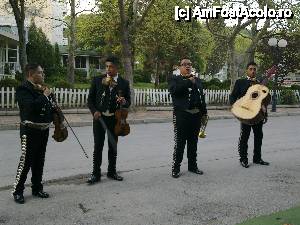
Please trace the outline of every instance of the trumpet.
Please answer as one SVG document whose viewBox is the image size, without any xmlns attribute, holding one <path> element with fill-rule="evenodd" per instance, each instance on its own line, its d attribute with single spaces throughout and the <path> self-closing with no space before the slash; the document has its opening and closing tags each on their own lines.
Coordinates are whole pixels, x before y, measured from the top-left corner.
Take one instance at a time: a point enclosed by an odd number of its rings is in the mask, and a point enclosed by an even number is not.
<svg viewBox="0 0 300 225">
<path fill-rule="evenodd" d="M 209 117 L 208 115 L 203 115 L 201 118 L 201 124 L 200 131 L 198 135 L 199 138 L 206 138 L 206 134 L 205 132 L 207 124 Z"/>
<path fill-rule="evenodd" d="M 114 87 L 118 84 L 117 83 L 113 78 L 114 77 L 109 76 L 102 79 L 102 84 L 106 86 L 113 87 Z"/>
</svg>

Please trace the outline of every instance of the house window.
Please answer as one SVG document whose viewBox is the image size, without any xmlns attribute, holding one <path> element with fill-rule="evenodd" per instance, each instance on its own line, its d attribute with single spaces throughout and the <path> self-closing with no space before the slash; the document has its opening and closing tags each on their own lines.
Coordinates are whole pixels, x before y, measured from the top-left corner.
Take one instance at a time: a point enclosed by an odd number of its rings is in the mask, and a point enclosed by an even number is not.
<svg viewBox="0 0 300 225">
<path fill-rule="evenodd" d="M 85 69 L 86 67 L 86 57 L 82 56 L 79 56 L 75 58 L 75 67 L 77 68 L 81 68 Z"/>
<path fill-rule="evenodd" d="M 90 65 L 94 68 L 99 70 L 100 68 L 100 63 L 99 58 L 95 57 L 90 57 L 89 61 L 90 59 Z"/>
<path fill-rule="evenodd" d="M 17 50 L 15 49 L 8 49 L 8 62 L 17 62 Z"/>
</svg>

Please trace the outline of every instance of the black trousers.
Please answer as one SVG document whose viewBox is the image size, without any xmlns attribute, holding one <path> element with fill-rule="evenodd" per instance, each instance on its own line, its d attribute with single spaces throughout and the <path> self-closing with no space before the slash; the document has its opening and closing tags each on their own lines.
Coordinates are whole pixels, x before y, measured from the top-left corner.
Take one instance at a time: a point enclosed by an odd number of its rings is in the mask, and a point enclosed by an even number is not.
<svg viewBox="0 0 300 225">
<path fill-rule="evenodd" d="M 31 187 L 33 192 L 35 192 L 43 190 L 42 180 L 45 157 L 46 150 L 49 134 L 49 129 L 45 130 L 41 130 L 29 128 L 22 128 L 21 131 L 21 138 L 22 154 L 20 160 L 16 177 L 16 180 L 13 193 L 18 194 L 22 194 L 25 188 L 24 184 L 26 181 L 28 172 L 31 168 L 32 176 L 31 181 L 32 185 Z"/>
<path fill-rule="evenodd" d="M 254 135 L 254 150 L 253 161 L 257 161 L 261 159 L 261 150 L 263 135 L 263 129 L 262 131 L 263 126 L 263 122 L 261 122 L 255 125 L 249 125 L 241 123 L 241 131 L 239 141 L 238 148 L 240 159 L 240 161 L 244 161 L 248 162 L 248 152 L 247 154 L 248 146 L 248 141 L 250 134 L 252 128 Z"/>
<path fill-rule="evenodd" d="M 94 119 L 93 124 L 94 145 L 93 160 L 93 175 L 97 176 L 97 177 L 101 176 L 101 172 L 102 156 L 103 148 L 105 139 L 105 135 L 106 131 L 105 129 L 99 120 L 95 121 Z M 107 117 L 102 115 L 101 117 L 103 120 L 106 126 L 109 131 L 108 136 L 108 172 L 115 173 L 116 171 L 117 148 L 117 144 L 118 138 L 114 133 L 114 129 L 116 122 L 115 116 L 111 116 Z"/>
<path fill-rule="evenodd" d="M 173 113 L 174 135 L 174 141 L 175 143 L 173 157 L 173 162 L 172 171 L 179 171 L 180 167 L 183 157 L 185 146 L 187 143 L 187 148 L 188 168 L 193 169 L 197 167 L 197 150 L 198 136 L 201 125 L 201 113 L 192 114 L 184 111 L 179 111 L 175 110 Z"/>
</svg>

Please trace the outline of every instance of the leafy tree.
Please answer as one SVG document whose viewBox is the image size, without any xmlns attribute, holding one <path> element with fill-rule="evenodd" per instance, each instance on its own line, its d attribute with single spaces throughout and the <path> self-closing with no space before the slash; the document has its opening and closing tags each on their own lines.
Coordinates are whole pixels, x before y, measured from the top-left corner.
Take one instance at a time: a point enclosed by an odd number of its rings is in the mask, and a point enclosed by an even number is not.
<svg viewBox="0 0 300 225">
<path fill-rule="evenodd" d="M 29 41 L 26 46 L 28 59 L 28 63 L 36 63 L 40 64 L 44 68 L 46 76 L 50 76 L 49 77 L 55 73 L 56 65 L 61 62 L 59 62 L 57 58 L 55 58 L 54 50 L 52 46 L 46 36 L 43 32 L 41 28 L 37 28 L 35 24 L 32 22 L 29 28 L 28 39 Z M 56 54 L 58 54 L 57 51 Z M 55 56 L 58 57 L 60 56 Z"/>
</svg>

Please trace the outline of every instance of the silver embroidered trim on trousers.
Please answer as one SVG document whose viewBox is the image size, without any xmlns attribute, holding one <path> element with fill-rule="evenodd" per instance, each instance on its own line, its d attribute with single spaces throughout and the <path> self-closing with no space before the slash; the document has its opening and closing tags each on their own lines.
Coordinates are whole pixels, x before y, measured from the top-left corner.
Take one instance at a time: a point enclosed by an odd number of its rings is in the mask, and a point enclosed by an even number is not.
<svg viewBox="0 0 300 225">
<path fill-rule="evenodd" d="M 17 171 L 16 178 L 15 182 L 13 186 L 13 190 L 12 195 L 16 190 L 16 188 L 19 183 L 20 178 L 24 168 L 25 162 L 26 153 L 27 149 L 27 137 L 26 135 L 22 135 L 21 140 L 21 155 Z"/>
</svg>

